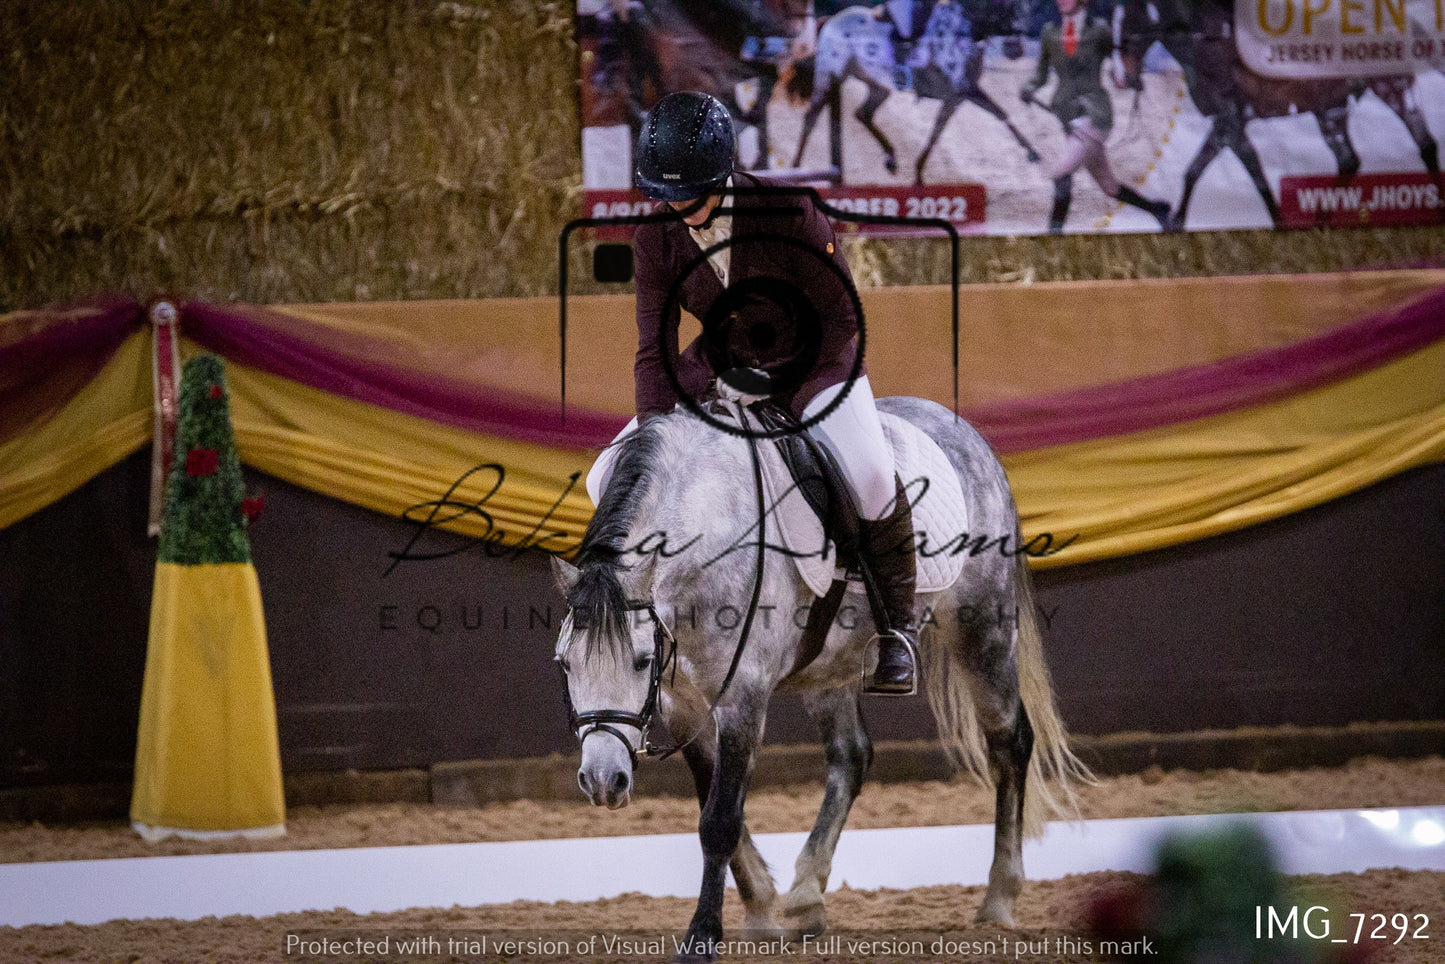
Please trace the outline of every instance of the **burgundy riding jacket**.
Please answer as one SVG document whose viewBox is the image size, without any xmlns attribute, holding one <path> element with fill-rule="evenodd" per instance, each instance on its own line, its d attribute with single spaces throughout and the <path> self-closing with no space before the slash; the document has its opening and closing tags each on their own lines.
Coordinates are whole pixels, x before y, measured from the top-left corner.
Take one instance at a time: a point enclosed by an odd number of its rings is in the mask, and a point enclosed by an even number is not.
<svg viewBox="0 0 1445 964">
<path fill-rule="evenodd" d="M 726 354 L 721 356 L 715 340 L 711 352 L 701 336 L 678 354 L 679 308 L 704 321 L 725 290 L 681 219 L 643 225 L 635 232 L 636 274 L 636 312 L 640 340 L 634 368 L 637 414 L 670 412 L 679 399 L 665 371 L 661 353 L 671 350 L 679 385 L 693 398 L 699 397 L 718 373 L 714 368 L 724 356 L 732 364 L 769 370 L 792 361 L 807 370 L 781 398 L 799 418 L 808 402 L 824 389 L 849 379 L 858 351 L 859 322 L 849 268 L 837 246 L 830 221 L 805 193 L 751 196 L 745 192 L 749 185 L 780 186 L 777 182 L 735 171 L 733 178 L 735 193 L 723 202 L 733 208 L 728 287 L 739 289 L 752 283 L 769 292 L 766 279 L 777 279 L 805 297 L 821 328 L 821 344 L 811 365 L 797 321 L 800 313 L 788 310 L 788 299 L 725 299 Z M 787 208 L 801 208 L 801 213 L 784 213 Z"/>
</svg>

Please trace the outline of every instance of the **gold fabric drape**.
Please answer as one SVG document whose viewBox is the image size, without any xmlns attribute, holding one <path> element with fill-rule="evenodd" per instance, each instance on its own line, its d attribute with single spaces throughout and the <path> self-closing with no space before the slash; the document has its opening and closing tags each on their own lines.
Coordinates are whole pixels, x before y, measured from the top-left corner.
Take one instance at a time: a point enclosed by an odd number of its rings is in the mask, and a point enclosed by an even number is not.
<svg viewBox="0 0 1445 964">
<path fill-rule="evenodd" d="M 1412 467 L 1445 459 L 1445 343 L 1436 343 L 1397 360 L 1322 387 L 1259 406 L 1158 429 L 1008 455 L 1004 460 L 1025 522 L 1025 538 L 1048 531 L 1057 543 L 1078 536 L 1063 552 L 1033 560 L 1037 567 L 1059 566 L 1139 552 L 1213 535 L 1309 508 Z M 339 397 L 239 365 L 228 367 L 237 442 L 243 462 L 303 487 L 393 516 L 442 498 L 469 469 L 495 463 L 506 471 L 502 483 L 490 469 L 474 473 L 448 497 L 452 503 L 483 504 L 486 513 L 439 508 L 436 520 L 453 531 L 514 542 L 544 523 L 531 542 L 562 550 L 579 539 L 592 509 L 579 483 L 569 488 L 569 475 L 585 471 L 595 453 L 559 449 L 474 433 Z M 150 431 L 149 332 L 137 332 L 94 380 L 44 425 L 0 445 L 0 528 L 50 504 L 148 442 Z"/>
</svg>

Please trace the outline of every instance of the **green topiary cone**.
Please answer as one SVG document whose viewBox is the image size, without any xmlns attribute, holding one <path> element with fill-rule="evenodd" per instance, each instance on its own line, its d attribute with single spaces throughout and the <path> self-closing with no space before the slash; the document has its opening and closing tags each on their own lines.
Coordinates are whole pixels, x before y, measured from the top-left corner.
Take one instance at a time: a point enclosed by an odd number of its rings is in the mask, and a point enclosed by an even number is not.
<svg viewBox="0 0 1445 964">
<path fill-rule="evenodd" d="M 189 565 L 217 563 L 249 563 L 251 559 L 242 506 L 244 486 L 230 418 L 229 397 L 222 359 L 211 355 L 199 355 L 185 363 L 181 383 L 174 461 L 167 484 L 157 561 Z"/>
</svg>

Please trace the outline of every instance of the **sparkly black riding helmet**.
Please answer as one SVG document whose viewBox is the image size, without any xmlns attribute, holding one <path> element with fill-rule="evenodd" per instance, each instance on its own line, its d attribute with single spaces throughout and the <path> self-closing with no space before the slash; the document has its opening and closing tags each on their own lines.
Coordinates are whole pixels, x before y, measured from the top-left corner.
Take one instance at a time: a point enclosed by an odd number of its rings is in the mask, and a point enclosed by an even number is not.
<svg viewBox="0 0 1445 964">
<path fill-rule="evenodd" d="M 635 185 L 648 197 L 666 201 L 689 201 L 720 190 L 732 170 L 734 151 L 734 132 L 731 118 L 726 108 L 716 97 L 700 92 L 677 92 L 664 97 L 651 111 L 642 129 L 636 151 Z"/>
</svg>

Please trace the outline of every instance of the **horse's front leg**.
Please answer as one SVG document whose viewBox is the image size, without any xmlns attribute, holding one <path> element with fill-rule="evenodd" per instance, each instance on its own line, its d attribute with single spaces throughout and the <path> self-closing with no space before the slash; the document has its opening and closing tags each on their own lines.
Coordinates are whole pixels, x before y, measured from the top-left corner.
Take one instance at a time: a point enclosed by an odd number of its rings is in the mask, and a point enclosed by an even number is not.
<svg viewBox="0 0 1445 964">
<path fill-rule="evenodd" d="M 1348 105 L 1337 105 L 1313 111 L 1327 145 L 1337 159 L 1338 183 L 1348 183 L 1358 172 L 1361 162 L 1357 152 L 1354 147 L 1348 131 Z"/>
<path fill-rule="evenodd" d="M 1193 160 L 1184 173 L 1181 198 L 1171 218 L 1171 229 L 1176 230 L 1184 230 L 1190 201 L 1197 183 L 1210 164 L 1221 153 L 1224 143 L 1221 127 L 1223 121 L 1217 116 L 1213 119 L 1210 131 L 1199 148 Z M 1267 205 L 1273 204 L 1272 196 L 1266 198 Z M 1267 184 L 1264 192 L 1269 193 Z"/>
<path fill-rule="evenodd" d="M 1226 118 L 1222 116 L 1217 119 L 1206 145 L 1218 134 L 1222 143 L 1231 148 L 1248 173 L 1266 207 L 1273 226 L 1280 227 L 1282 219 L 1281 213 L 1263 169 L 1262 163 L 1258 153 L 1249 139 L 1242 119 L 1235 117 Z M 1220 123 L 1224 120 L 1228 121 L 1221 133 Z M 1192 183 L 1187 182 L 1187 187 L 1187 191 L 1193 188 Z"/>
<path fill-rule="evenodd" d="M 758 147 L 752 167 L 759 170 L 769 168 L 771 159 L 771 151 L 769 138 L 768 107 L 773 96 L 777 81 L 776 73 L 769 71 L 764 71 L 758 75 L 759 91 L 757 99 L 752 109 L 743 113 L 740 119 L 745 123 L 754 127 L 758 136 Z"/>
<path fill-rule="evenodd" d="M 951 93 L 942 99 L 930 134 L 915 164 L 915 185 L 922 185 L 924 181 L 924 171 L 928 160 L 948 122 L 963 102 L 963 98 Z"/>
<path fill-rule="evenodd" d="M 848 67 L 845 73 L 864 83 L 868 92 L 865 99 L 854 112 L 856 118 L 877 140 L 884 153 L 884 165 L 890 174 L 897 172 L 896 152 L 890 138 L 875 124 L 874 116 L 893 90 L 878 83 L 860 67 L 855 59 L 849 61 Z"/>
<path fill-rule="evenodd" d="M 717 959 L 717 947 L 722 938 L 722 912 L 727 868 L 744 837 L 743 808 L 757 747 L 761 739 L 765 703 L 755 708 L 718 709 L 718 746 L 711 782 L 700 820 L 699 835 L 704 857 L 704 868 L 697 907 L 677 958 L 681 962 L 711 962 Z M 749 701 L 744 700 L 742 706 L 749 707 Z"/>
<path fill-rule="evenodd" d="M 831 97 L 833 85 L 841 84 L 843 78 L 836 76 L 825 76 L 820 73 L 819 80 L 820 86 L 816 87 L 814 93 L 804 114 L 801 130 L 795 155 L 793 159 L 792 168 L 801 167 L 807 144 L 821 112 Z"/>
<path fill-rule="evenodd" d="M 790 932 L 800 935 L 822 933 L 827 923 L 824 896 L 834 853 L 839 837 L 872 759 L 872 747 L 859 711 L 856 690 L 851 686 L 805 695 L 805 706 L 818 727 L 825 749 L 827 772 L 825 795 L 813 828 L 797 860 L 795 881 L 781 903 L 782 913 L 788 918 Z"/>
<path fill-rule="evenodd" d="M 975 86 L 965 97 L 968 101 L 978 106 L 1002 122 L 1016 141 L 1024 150 L 1029 163 L 1040 162 L 1040 155 L 1033 145 L 1015 125 L 1003 109 L 987 92 Z"/>
<path fill-rule="evenodd" d="M 780 934 L 782 930 L 773 917 L 776 889 L 769 869 L 752 841 L 744 819 L 738 845 L 729 863 L 745 909 L 744 931 L 750 936 L 763 937 Z M 683 754 L 693 776 L 700 807 L 705 808 L 709 799 L 717 758 L 717 748 L 709 723 L 705 736 L 701 735 L 684 747 Z"/>
</svg>

